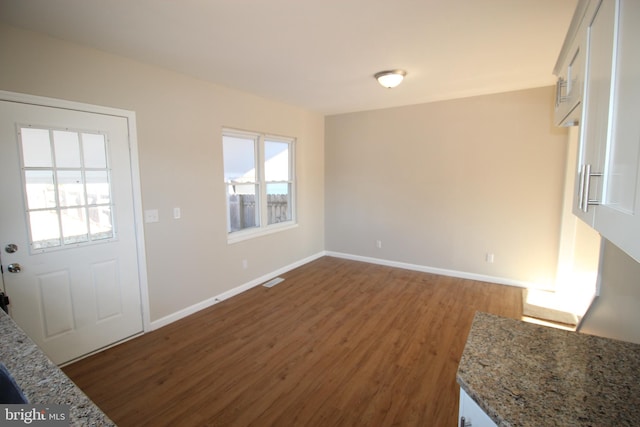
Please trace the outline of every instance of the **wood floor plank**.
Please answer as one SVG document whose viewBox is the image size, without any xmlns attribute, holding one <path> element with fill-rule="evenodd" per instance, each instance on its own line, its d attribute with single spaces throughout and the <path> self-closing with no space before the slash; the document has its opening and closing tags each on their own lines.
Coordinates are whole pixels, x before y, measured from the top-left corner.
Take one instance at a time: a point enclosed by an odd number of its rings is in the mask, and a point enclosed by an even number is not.
<svg viewBox="0 0 640 427">
<path fill-rule="evenodd" d="M 329 257 L 324 257 L 283 275 L 285 281 L 271 288 L 257 287 L 172 324 L 65 367 L 64 371 L 120 426 L 426 426 L 456 426 L 458 395 L 455 374 L 475 310 L 516 318 L 522 315 L 521 289 L 400 269 Z"/>
</svg>

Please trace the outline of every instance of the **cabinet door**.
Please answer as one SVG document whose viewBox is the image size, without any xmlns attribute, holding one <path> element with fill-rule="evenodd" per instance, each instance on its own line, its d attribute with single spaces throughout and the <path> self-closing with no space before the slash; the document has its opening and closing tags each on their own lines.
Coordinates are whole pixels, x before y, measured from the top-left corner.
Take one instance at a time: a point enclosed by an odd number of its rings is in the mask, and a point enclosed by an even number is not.
<svg viewBox="0 0 640 427">
<path fill-rule="evenodd" d="M 576 215 L 588 224 L 594 226 L 597 210 L 595 206 L 600 203 L 603 185 L 603 174 L 605 163 L 606 148 L 609 140 L 609 123 L 613 56 L 614 52 L 614 31 L 616 2 L 608 0 L 600 3 L 594 15 L 585 17 L 587 23 L 586 30 L 587 55 L 586 60 L 585 87 L 583 111 L 583 118 L 576 184 L 576 200 L 573 211 Z"/>
<path fill-rule="evenodd" d="M 561 126 L 572 126 L 578 124 L 580 117 L 575 115 L 579 110 L 578 106 L 582 98 L 584 82 L 585 54 L 585 37 L 577 36 L 574 41 L 567 57 L 562 67 L 562 74 L 558 77 L 558 81 L 556 87 L 556 100 L 554 117 L 556 125 Z"/>
<path fill-rule="evenodd" d="M 458 424 L 462 427 L 497 427 L 497 425 L 468 395 L 461 387 L 460 392 L 459 415 Z"/>
<path fill-rule="evenodd" d="M 611 120 L 611 133 L 606 162 L 601 205 L 597 207 L 595 228 L 606 238 L 640 262 L 640 55 L 638 51 L 640 44 L 640 2 L 636 0 L 621 0 L 618 15 L 617 48 L 615 66 L 614 91 Z"/>
</svg>

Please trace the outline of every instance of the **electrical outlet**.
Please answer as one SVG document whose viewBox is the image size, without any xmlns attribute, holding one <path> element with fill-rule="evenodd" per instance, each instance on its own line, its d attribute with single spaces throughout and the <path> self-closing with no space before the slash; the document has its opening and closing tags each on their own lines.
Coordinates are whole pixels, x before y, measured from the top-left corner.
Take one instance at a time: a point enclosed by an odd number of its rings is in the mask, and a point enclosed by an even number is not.
<svg viewBox="0 0 640 427">
<path fill-rule="evenodd" d="M 492 253 L 486 253 L 485 260 L 488 263 L 494 263 L 494 254 Z"/>
<path fill-rule="evenodd" d="M 382 247 L 382 241 L 380 240 L 376 240 L 376 247 L 379 249 L 383 248 Z"/>
<path fill-rule="evenodd" d="M 144 217 L 145 223 L 152 223 L 159 222 L 159 211 L 156 209 L 150 209 L 144 211 Z"/>
<path fill-rule="evenodd" d="M 242 259 L 242 267 L 243 269 L 247 269 L 248 267 L 248 260 L 244 259 L 243 261 Z"/>
</svg>

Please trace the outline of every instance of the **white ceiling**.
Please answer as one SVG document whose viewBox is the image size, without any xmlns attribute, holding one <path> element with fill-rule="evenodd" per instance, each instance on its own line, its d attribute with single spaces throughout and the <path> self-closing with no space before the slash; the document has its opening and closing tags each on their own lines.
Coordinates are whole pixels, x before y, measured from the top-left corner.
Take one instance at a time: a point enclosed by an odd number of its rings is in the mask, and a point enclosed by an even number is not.
<svg viewBox="0 0 640 427">
<path fill-rule="evenodd" d="M 184 73 L 198 78 L 327 114 L 333 114 L 421 103 L 553 84 L 552 70 L 578 0 L 136 0 L 0 0 L 0 21 Z M 394 89 L 384 89 L 372 78 L 375 71 L 403 68 L 408 74 L 403 84 Z"/>
</svg>

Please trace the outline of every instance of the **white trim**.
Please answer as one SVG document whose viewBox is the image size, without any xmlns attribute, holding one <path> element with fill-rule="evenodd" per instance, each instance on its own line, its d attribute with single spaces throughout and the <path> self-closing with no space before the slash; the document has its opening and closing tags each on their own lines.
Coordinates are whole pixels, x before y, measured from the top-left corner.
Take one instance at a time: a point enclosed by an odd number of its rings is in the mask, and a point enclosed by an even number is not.
<svg viewBox="0 0 640 427">
<path fill-rule="evenodd" d="M 0 100 L 48 107 L 52 107 L 77 111 L 81 111 L 113 116 L 129 118 L 132 113 L 135 119 L 135 114 L 133 111 L 115 108 L 77 102 L 54 98 L 45 97 L 27 94 L 12 92 L 0 90 Z"/>
<path fill-rule="evenodd" d="M 143 331 L 146 332 L 150 330 L 150 312 L 146 252 L 146 246 L 144 236 L 144 225 L 139 162 L 137 135 L 137 121 L 135 112 L 131 111 L 127 118 L 129 129 L 129 135 L 131 171 L 131 175 L 133 191 L 133 200 L 135 231 L 138 259 L 140 288 L 141 296 L 141 305 L 143 316 Z"/>
<path fill-rule="evenodd" d="M 254 140 L 255 168 L 255 181 L 236 183 L 240 185 L 254 185 L 258 190 L 255 195 L 256 199 L 255 209 L 258 220 L 257 226 L 229 232 L 230 225 L 229 186 L 235 183 L 227 182 L 225 177 L 225 202 L 227 209 L 227 243 L 232 244 L 297 227 L 297 203 L 296 146 L 297 138 L 277 135 L 260 132 L 249 131 L 223 127 L 222 132 L 222 143 L 224 151 L 225 137 L 240 139 Z M 268 224 L 267 193 L 267 187 L 271 182 L 266 181 L 265 172 L 266 159 L 265 158 L 267 142 L 278 142 L 288 144 L 289 148 L 288 164 L 290 173 L 288 182 L 290 190 L 291 219 L 283 222 L 274 224 Z M 222 168 L 226 168 L 225 163 Z"/>
<path fill-rule="evenodd" d="M 261 228 L 246 229 L 232 233 L 228 233 L 227 238 L 227 243 L 229 245 L 263 236 L 276 233 L 290 229 L 297 228 L 298 223 L 285 222 L 274 224 Z"/>
<path fill-rule="evenodd" d="M 127 122 L 129 138 L 130 164 L 132 183 L 135 239 L 137 247 L 138 269 L 138 274 L 140 286 L 142 319 L 144 333 L 150 329 L 150 316 L 148 282 L 144 238 L 142 201 L 137 141 L 136 115 L 134 111 L 82 103 L 78 102 L 46 97 L 0 90 L 0 100 L 47 107 L 51 107 L 99 114 L 125 118 Z"/>
<path fill-rule="evenodd" d="M 151 330 L 155 330 L 179 320 L 264 283 L 286 272 L 325 256 L 329 256 L 381 265 L 447 276 L 517 287 L 538 289 L 541 287 L 534 283 L 498 277 L 438 268 L 375 258 L 330 251 L 322 251 L 318 253 L 271 272 L 232 289 L 151 322 Z"/>
<path fill-rule="evenodd" d="M 325 255 L 346 259 L 399 268 L 441 275 L 498 284 L 526 288 L 541 289 L 540 285 L 535 283 L 516 280 L 500 277 L 484 275 L 460 271 L 400 262 L 343 253 L 330 251 L 325 251 Z"/>
<path fill-rule="evenodd" d="M 208 299 L 195 304 L 151 322 L 151 330 L 155 330 L 209 307 L 257 286 L 279 275 L 325 256 L 325 252 L 323 251 L 280 268 L 234 288 L 217 295 Z"/>
</svg>

